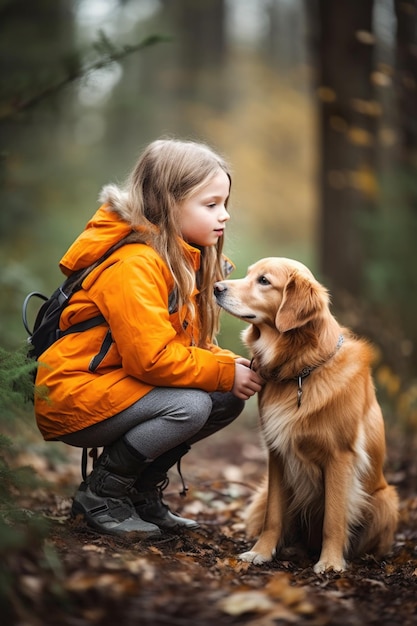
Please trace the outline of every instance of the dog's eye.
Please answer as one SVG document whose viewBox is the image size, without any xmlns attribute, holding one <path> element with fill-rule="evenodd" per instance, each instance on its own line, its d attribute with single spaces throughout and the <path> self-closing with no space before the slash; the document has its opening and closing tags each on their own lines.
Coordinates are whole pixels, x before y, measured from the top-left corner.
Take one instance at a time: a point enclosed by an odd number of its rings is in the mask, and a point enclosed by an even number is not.
<svg viewBox="0 0 417 626">
<path fill-rule="evenodd" d="M 258 283 L 262 285 L 269 285 L 271 284 L 269 280 L 263 275 L 258 278 Z"/>
</svg>

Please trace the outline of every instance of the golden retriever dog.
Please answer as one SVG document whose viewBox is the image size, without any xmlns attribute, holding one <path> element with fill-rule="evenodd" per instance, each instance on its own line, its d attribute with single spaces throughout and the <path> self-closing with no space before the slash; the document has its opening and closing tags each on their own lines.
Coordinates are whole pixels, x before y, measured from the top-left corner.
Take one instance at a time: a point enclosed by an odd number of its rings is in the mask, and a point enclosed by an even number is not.
<svg viewBox="0 0 417 626">
<path fill-rule="evenodd" d="M 293 541 L 300 539 L 310 551 L 314 551 L 320 556 L 313 569 L 317 573 L 346 570 L 346 559 L 365 554 L 384 555 L 390 550 L 397 524 L 398 500 L 395 488 L 388 485 L 383 473 L 385 453 L 385 436 L 383 418 L 375 393 L 371 372 L 373 353 L 370 345 L 339 324 L 330 311 L 328 291 L 314 277 L 308 268 L 294 260 L 276 257 L 261 259 L 250 267 L 245 278 L 218 282 L 214 288 L 217 303 L 229 313 L 251 324 L 241 335 L 252 356 L 252 365 L 266 383 L 258 396 L 261 433 L 268 453 L 267 479 L 249 507 L 247 519 L 248 535 L 258 538 L 252 549 L 240 555 L 240 560 L 261 564 L 272 560 L 279 549 Z"/>
</svg>

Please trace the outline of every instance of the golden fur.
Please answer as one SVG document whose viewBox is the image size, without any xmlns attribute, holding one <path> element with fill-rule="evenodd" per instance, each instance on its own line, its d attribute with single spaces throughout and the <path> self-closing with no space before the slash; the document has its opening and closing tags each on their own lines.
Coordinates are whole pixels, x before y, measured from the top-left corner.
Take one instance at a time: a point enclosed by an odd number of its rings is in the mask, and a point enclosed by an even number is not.
<svg viewBox="0 0 417 626">
<path fill-rule="evenodd" d="M 328 570 L 341 571 L 346 568 L 345 558 L 367 553 L 381 556 L 390 550 L 398 519 L 398 500 L 395 488 L 387 484 L 383 472 L 385 453 L 385 437 L 382 413 L 376 398 L 371 373 L 372 350 L 369 344 L 338 324 L 330 311 L 328 292 L 302 263 L 284 258 L 265 258 L 250 266 L 246 278 L 215 283 L 215 294 L 219 305 L 233 315 L 251 323 L 241 336 L 253 355 L 253 366 L 266 382 L 259 396 L 260 428 L 268 453 L 267 479 L 249 507 L 247 527 L 249 535 L 259 537 L 252 549 L 240 555 L 242 560 L 260 564 L 271 560 L 279 548 L 298 536 L 309 549 L 321 552 L 314 569 L 317 574 Z M 307 376 L 298 379 L 305 367 Z"/>
</svg>

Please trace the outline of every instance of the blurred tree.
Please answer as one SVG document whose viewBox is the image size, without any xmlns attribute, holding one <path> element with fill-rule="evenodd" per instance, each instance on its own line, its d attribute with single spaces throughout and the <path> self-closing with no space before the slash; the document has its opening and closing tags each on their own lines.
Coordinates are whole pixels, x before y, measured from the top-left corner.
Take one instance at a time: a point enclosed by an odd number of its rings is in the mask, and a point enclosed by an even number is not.
<svg viewBox="0 0 417 626">
<path fill-rule="evenodd" d="M 372 257 L 366 275 L 367 293 L 384 326 L 382 335 L 390 339 L 389 350 L 384 350 L 389 362 L 394 363 L 404 382 L 413 378 L 417 367 L 417 330 L 415 322 L 417 314 L 417 278 L 415 270 L 417 227 L 417 0 L 395 0 L 392 7 L 395 32 L 392 38 L 392 50 L 388 61 L 380 62 L 375 76 L 376 82 L 389 87 L 390 95 L 383 111 L 385 123 L 381 125 L 379 151 L 390 155 L 379 162 L 379 176 L 380 190 L 378 219 L 365 225 Z"/>
<path fill-rule="evenodd" d="M 362 283 L 362 270 L 366 257 L 366 244 L 357 228 L 362 214 L 374 211 L 376 198 L 375 165 L 375 153 L 376 121 L 381 109 L 376 102 L 371 78 L 373 67 L 373 49 L 372 20 L 373 0 L 354 2 L 350 0 L 319 0 L 308 4 L 313 47 L 316 69 L 316 83 L 319 106 L 320 201 L 319 212 L 319 254 L 321 270 L 329 286 L 336 295 L 342 286 L 352 294 L 360 295 Z"/>
<path fill-rule="evenodd" d="M 72 73 L 80 62 L 73 48 L 73 18 L 70 0 L 38 0 L 28 3 L 23 0 L 12 0 L 2 4 L 0 11 L 0 70 L 3 77 L 0 89 L 1 150 L 1 178 L 0 203 L 8 209 L 1 212 L 0 223 L 0 236 L 4 233 L 8 237 L 11 229 L 22 219 L 28 219 L 36 190 L 31 184 L 30 175 L 26 172 L 24 179 L 17 184 L 15 178 L 15 173 L 19 160 L 22 137 L 16 132 L 18 126 L 27 125 L 30 121 L 30 112 L 27 103 L 34 99 L 35 95 L 45 91 L 53 82 L 64 66 L 66 72 Z M 32 135 L 31 152 L 34 159 L 39 152 L 38 141 L 42 141 L 41 136 Z M 53 106 L 55 102 L 50 94 L 49 107 Z M 43 120 L 39 119 L 40 126 L 47 121 L 44 115 Z M 46 133 L 49 126 L 40 129 Z"/>
<path fill-rule="evenodd" d="M 417 166 L 417 4 L 416 0 L 395 0 L 395 9 L 397 20 L 396 47 L 396 81 L 401 139 L 401 151 L 400 158 L 407 168 L 411 168 L 414 174 Z M 414 195 L 414 210 L 417 210 L 417 197 Z"/>
<path fill-rule="evenodd" d="M 384 358 L 401 376 L 405 385 L 412 379 L 417 365 L 417 331 L 415 325 L 417 308 L 417 279 L 415 272 L 415 241 L 417 237 L 417 0 L 397 0 L 393 3 L 383 0 L 364 0 L 360 2 L 324 0 L 307 3 L 316 77 L 319 126 L 319 168 L 320 192 L 319 223 L 320 269 L 326 283 L 331 289 L 335 306 L 339 311 L 349 309 L 351 323 L 357 331 L 365 333 L 383 348 Z M 377 12 L 385 30 L 385 38 L 378 29 Z"/>
<path fill-rule="evenodd" d="M 224 30 L 225 20 L 225 0 L 186 0 L 176 3 L 164 1 L 169 21 L 178 34 L 178 39 L 181 44 L 179 61 L 185 67 L 191 69 L 201 69 L 201 66 L 219 66 L 224 60 L 226 43 Z"/>
</svg>

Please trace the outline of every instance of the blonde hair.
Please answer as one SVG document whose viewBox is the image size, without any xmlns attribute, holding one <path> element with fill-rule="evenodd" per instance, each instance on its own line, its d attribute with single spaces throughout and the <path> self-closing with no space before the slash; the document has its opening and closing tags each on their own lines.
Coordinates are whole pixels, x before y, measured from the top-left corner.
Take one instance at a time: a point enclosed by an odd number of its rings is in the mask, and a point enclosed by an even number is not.
<svg viewBox="0 0 417 626">
<path fill-rule="evenodd" d="M 232 181 L 229 168 L 224 159 L 205 144 L 173 139 L 158 139 L 147 146 L 141 155 L 127 180 L 123 191 L 115 208 L 123 219 L 130 224 L 135 231 L 135 239 L 148 243 L 153 246 L 170 268 L 178 294 L 178 311 L 182 311 L 185 304 L 191 316 L 195 317 L 191 300 L 196 281 L 199 292 L 197 299 L 199 330 L 199 345 L 205 347 L 207 340 L 213 341 L 218 330 L 220 308 L 216 305 L 213 293 L 213 283 L 224 278 L 222 251 L 225 237 L 220 237 L 216 245 L 201 248 L 201 265 L 196 277 L 191 261 L 184 253 L 178 215 L 179 205 L 200 190 L 221 168 Z M 111 194 L 114 208 L 115 195 Z"/>
</svg>

